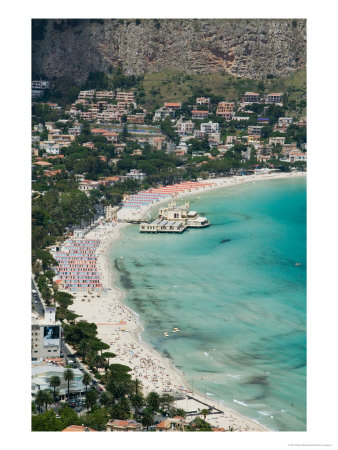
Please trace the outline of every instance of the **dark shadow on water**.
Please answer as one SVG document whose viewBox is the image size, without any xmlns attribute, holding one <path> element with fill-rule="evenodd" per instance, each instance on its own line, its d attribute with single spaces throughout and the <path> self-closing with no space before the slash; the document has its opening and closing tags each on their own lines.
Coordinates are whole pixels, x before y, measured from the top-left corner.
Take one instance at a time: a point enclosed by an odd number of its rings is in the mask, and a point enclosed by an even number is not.
<svg viewBox="0 0 338 450">
<path fill-rule="evenodd" d="M 229 242 L 232 240 L 230 239 L 224 239 L 220 241 L 220 244 Z"/>
</svg>

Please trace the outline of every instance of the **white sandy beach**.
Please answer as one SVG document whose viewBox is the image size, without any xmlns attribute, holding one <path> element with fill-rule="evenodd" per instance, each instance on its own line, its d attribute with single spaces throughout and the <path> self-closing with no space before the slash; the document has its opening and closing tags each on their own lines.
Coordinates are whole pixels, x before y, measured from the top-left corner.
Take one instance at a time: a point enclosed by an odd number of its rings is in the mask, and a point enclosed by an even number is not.
<svg viewBox="0 0 338 450">
<path fill-rule="evenodd" d="M 142 383 L 144 395 L 151 391 L 156 391 L 161 394 L 165 391 L 175 392 L 190 388 L 184 379 L 184 374 L 180 373 L 167 359 L 141 340 L 142 327 L 133 311 L 123 304 L 124 294 L 115 285 L 116 274 L 112 271 L 112 263 L 108 256 L 110 248 L 119 237 L 121 230 L 129 224 L 119 222 L 103 224 L 86 234 L 86 238 L 100 238 L 101 243 L 97 251 L 98 258 L 97 262 L 102 284 L 106 291 L 102 293 L 76 293 L 72 309 L 85 320 L 97 324 L 98 337 L 111 346 L 109 350 L 117 355 L 112 362 L 129 365 L 132 369 L 132 378 L 139 378 Z M 225 406 L 220 403 L 219 407 L 224 414 L 209 414 L 206 420 L 215 426 L 227 429 L 231 427 L 238 431 L 268 431 L 265 427 Z M 222 187 L 274 178 L 281 178 L 301 176 L 307 174 L 295 172 L 288 174 L 281 173 L 233 177 L 208 180 L 216 183 L 214 186 L 195 190 L 180 195 L 177 199 Z M 175 401 L 175 406 L 190 410 L 204 409 L 204 406 L 191 400 L 184 399 Z M 150 209 L 158 207 L 160 203 L 156 203 L 141 211 L 141 215 L 149 215 Z M 205 402 L 217 408 L 218 404 L 207 397 Z M 204 395 L 194 393 L 194 397 L 203 402 L 205 401 Z M 131 214 L 136 218 L 136 211 Z M 122 213 L 121 219 L 126 218 Z"/>
</svg>

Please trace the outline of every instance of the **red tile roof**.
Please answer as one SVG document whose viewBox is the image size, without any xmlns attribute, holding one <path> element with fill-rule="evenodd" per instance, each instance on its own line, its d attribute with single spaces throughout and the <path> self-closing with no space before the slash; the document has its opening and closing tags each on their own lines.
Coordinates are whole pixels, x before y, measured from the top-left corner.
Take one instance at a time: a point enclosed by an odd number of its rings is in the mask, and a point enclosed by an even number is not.
<svg viewBox="0 0 338 450">
<path fill-rule="evenodd" d="M 46 161 L 39 161 L 34 163 L 36 164 L 34 165 L 45 166 L 50 166 L 53 164 Z"/>
<path fill-rule="evenodd" d="M 61 431 L 64 432 L 74 432 L 72 431 L 78 432 L 82 432 L 86 431 L 95 432 L 96 430 L 83 426 L 73 425 L 71 425 Z"/>
<path fill-rule="evenodd" d="M 165 429 L 170 427 L 170 425 L 167 421 L 167 424 L 166 421 L 163 421 L 161 422 L 155 427 L 160 429 L 161 428 Z"/>
</svg>

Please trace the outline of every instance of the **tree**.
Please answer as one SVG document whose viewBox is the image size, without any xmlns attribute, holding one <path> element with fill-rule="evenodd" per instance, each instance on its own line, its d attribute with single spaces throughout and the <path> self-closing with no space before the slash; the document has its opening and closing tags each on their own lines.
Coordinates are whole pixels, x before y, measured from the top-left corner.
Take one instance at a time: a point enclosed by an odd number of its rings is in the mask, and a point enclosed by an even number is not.
<svg viewBox="0 0 338 450">
<path fill-rule="evenodd" d="M 40 414 L 41 412 L 41 406 L 45 405 L 44 404 L 44 392 L 43 390 L 39 390 L 36 395 L 35 398 L 35 402 L 38 407 L 38 410 Z"/>
<path fill-rule="evenodd" d="M 198 417 L 196 417 L 190 424 L 187 428 L 190 431 L 212 431 L 212 428 L 210 424 L 204 420 Z"/>
<path fill-rule="evenodd" d="M 185 410 L 181 408 L 177 408 L 176 410 L 175 408 L 175 414 L 173 415 L 178 416 L 180 416 L 184 418 L 186 418 L 186 412 Z"/>
<path fill-rule="evenodd" d="M 157 411 L 159 409 L 160 403 L 160 399 L 159 395 L 155 392 L 150 392 L 147 397 L 146 400 L 147 408 L 148 408 L 153 411 Z"/>
<path fill-rule="evenodd" d="M 148 432 L 149 425 L 150 426 L 154 424 L 154 418 L 153 411 L 149 410 L 150 409 L 145 409 L 142 414 L 141 422 L 143 426 L 146 426 Z"/>
<path fill-rule="evenodd" d="M 140 379 L 137 378 L 132 382 L 135 388 L 135 394 L 138 394 L 142 387 L 142 383 Z"/>
<path fill-rule="evenodd" d="M 87 394 L 88 386 L 91 384 L 92 380 L 92 379 L 88 373 L 87 372 L 83 375 L 82 379 L 82 383 L 86 386 L 86 392 Z"/>
<path fill-rule="evenodd" d="M 92 411 L 84 416 L 81 417 L 82 422 L 85 426 L 89 427 L 98 431 L 105 431 L 106 429 L 106 425 L 109 419 L 109 414 L 108 410 L 104 408 L 100 408 L 93 411 Z"/>
<path fill-rule="evenodd" d="M 201 415 L 203 415 L 205 421 L 207 415 L 209 414 L 209 410 L 207 409 L 202 409 L 200 412 Z"/>
<path fill-rule="evenodd" d="M 66 369 L 64 373 L 64 380 L 67 381 L 67 399 L 69 402 L 70 386 L 70 380 L 71 382 L 74 378 L 74 374 L 72 370 L 70 369 Z"/>
<path fill-rule="evenodd" d="M 93 387 L 86 392 L 85 401 L 86 407 L 92 409 L 93 407 L 96 403 L 98 398 L 98 394 L 97 390 Z"/>
<path fill-rule="evenodd" d="M 101 405 L 107 407 L 111 405 L 113 403 L 113 399 L 112 395 L 108 392 L 103 392 L 100 397 L 99 401 Z"/>
<path fill-rule="evenodd" d="M 119 417 L 117 418 L 123 419 L 127 419 L 130 417 L 131 411 L 131 405 L 129 399 L 125 397 L 124 397 L 118 402 L 117 407 L 117 408 L 119 412 Z"/>
<path fill-rule="evenodd" d="M 48 390 L 45 390 L 43 391 L 44 395 L 44 402 L 46 412 L 49 405 L 53 403 L 53 396 L 52 392 Z"/>
<path fill-rule="evenodd" d="M 85 361 L 85 354 L 89 351 L 90 347 L 87 339 L 82 339 L 77 347 L 78 352 L 80 352 L 82 356 L 82 360 Z"/>
<path fill-rule="evenodd" d="M 115 354 L 111 352 L 103 352 L 101 356 L 106 359 L 108 360 L 107 363 L 109 367 L 109 359 L 112 358 L 116 357 L 116 354 Z"/>
<path fill-rule="evenodd" d="M 165 409 L 168 410 L 169 410 L 170 406 L 172 405 L 174 401 L 174 397 L 172 395 L 168 394 L 163 394 L 160 398 L 160 404 L 167 408 Z"/>
<path fill-rule="evenodd" d="M 135 411 L 135 414 L 138 415 L 140 410 L 144 404 L 144 400 L 141 394 L 133 394 L 130 398 L 130 400 L 131 404 Z"/>
<path fill-rule="evenodd" d="M 59 387 L 61 383 L 61 381 L 59 377 L 57 376 L 52 376 L 49 381 L 50 387 L 53 388 L 53 396 L 54 402 L 56 396 L 55 389 Z"/>
</svg>

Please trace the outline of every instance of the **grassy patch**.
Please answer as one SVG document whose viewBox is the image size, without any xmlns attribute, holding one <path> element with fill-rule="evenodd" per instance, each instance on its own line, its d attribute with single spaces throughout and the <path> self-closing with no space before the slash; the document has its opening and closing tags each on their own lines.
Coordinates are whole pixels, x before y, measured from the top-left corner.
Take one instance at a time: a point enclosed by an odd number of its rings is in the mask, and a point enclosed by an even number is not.
<svg viewBox="0 0 338 450">
<path fill-rule="evenodd" d="M 182 72 L 166 70 L 168 71 L 150 73 L 146 74 L 142 83 L 145 93 L 143 105 L 150 110 L 163 105 L 165 101 L 176 101 L 187 102 L 191 97 L 212 95 L 218 96 L 227 101 L 237 101 L 241 98 L 245 91 L 254 91 L 263 94 L 274 91 L 288 92 L 289 100 L 294 101 L 296 109 L 291 108 L 290 112 L 296 111 L 300 114 L 305 112 L 305 107 L 300 102 L 305 100 L 306 96 L 306 74 L 305 70 L 299 71 L 285 78 L 273 78 L 265 79 L 261 81 L 235 77 L 226 73 L 208 74 L 187 74 Z"/>
</svg>

